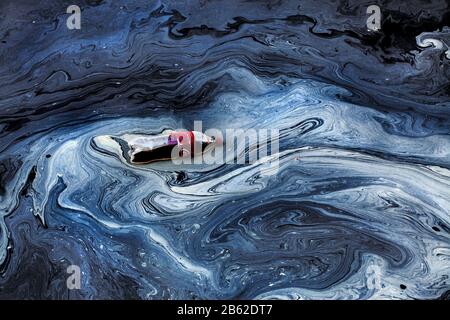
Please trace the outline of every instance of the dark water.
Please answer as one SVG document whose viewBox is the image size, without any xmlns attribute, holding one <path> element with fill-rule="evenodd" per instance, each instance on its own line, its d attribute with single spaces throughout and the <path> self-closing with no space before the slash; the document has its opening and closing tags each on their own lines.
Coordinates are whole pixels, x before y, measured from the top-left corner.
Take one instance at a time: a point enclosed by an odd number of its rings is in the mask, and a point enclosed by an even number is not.
<svg viewBox="0 0 450 320">
<path fill-rule="evenodd" d="M 68 30 L 66 25 L 68 1 L 3 0 L 0 4 L 0 298 L 140 298 L 144 299 L 241 298 L 366 299 L 373 298 L 426 299 L 444 297 L 450 288 L 450 1 L 166 1 L 80 1 L 82 30 Z M 96 148 L 95 137 L 136 133 L 156 133 L 167 128 L 192 128 L 195 120 L 202 120 L 204 128 L 280 129 L 278 173 L 261 176 L 261 164 L 194 166 L 156 165 L 132 166 L 118 155 Z M 381 31 L 366 30 L 366 7 L 377 2 L 383 14 Z M 67 290 L 68 265 L 81 266 L 81 290 Z"/>
</svg>

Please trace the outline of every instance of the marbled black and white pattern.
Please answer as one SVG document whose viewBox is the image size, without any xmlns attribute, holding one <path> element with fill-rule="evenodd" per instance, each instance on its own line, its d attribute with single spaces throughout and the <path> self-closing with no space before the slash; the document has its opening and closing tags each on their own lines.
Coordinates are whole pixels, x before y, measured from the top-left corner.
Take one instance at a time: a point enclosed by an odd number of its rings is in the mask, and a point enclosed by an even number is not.
<svg viewBox="0 0 450 320">
<path fill-rule="evenodd" d="M 82 9 L 81 30 L 66 29 L 68 1 L 3 0 L 0 9 L 0 298 L 106 299 L 448 299 L 450 290 L 450 9 L 449 1 L 217 1 L 141 1 L 84 0 L 77 3 Z M 195 120 L 202 120 L 204 128 L 279 129 L 280 135 L 277 173 L 268 175 L 261 174 L 271 157 L 250 164 L 196 165 L 153 164 L 133 166 L 116 153 L 97 147 L 96 138 L 106 135 L 153 134 L 168 128 L 192 128 Z M 367 6 L 378 3 L 383 14 L 381 31 L 366 30 Z M 67 266 L 81 266 L 81 290 L 67 290 Z"/>
</svg>

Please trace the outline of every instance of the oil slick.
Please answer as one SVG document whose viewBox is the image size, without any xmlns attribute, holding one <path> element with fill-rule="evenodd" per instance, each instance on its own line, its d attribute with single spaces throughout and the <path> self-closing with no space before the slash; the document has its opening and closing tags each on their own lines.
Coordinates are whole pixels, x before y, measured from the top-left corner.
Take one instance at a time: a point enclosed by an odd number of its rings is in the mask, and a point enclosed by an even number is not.
<svg viewBox="0 0 450 320">
<path fill-rule="evenodd" d="M 450 76 L 448 12 L 446 0 L 410 1 L 406 12 L 404 2 L 395 0 L 380 7 L 383 17 L 380 31 L 366 29 L 368 3 L 306 0 L 281 2 L 268 6 L 257 1 L 197 2 L 162 0 L 110 1 L 82 5 L 82 30 L 67 30 L 65 9 L 55 0 L 18 6 L 15 0 L 2 0 L 0 79 L 0 299 L 447 299 L 450 292 L 450 110 L 448 84 Z M 239 154 L 222 150 L 227 161 L 194 163 L 178 165 L 172 161 L 150 161 L 145 152 L 170 140 L 167 128 L 203 132 L 211 138 L 210 128 L 265 132 L 276 130 L 278 148 L 260 161 L 235 161 Z M 249 159 L 254 151 L 264 151 L 261 141 L 248 134 L 250 144 L 238 150 Z M 71 291 L 67 285 L 69 265 L 79 266 L 80 281 L 70 277 Z M 276 159 L 278 171 L 265 166 Z M 187 310 L 181 311 L 207 314 L 207 310 Z M 202 119 L 202 130 L 192 125 Z"/>
</svg>

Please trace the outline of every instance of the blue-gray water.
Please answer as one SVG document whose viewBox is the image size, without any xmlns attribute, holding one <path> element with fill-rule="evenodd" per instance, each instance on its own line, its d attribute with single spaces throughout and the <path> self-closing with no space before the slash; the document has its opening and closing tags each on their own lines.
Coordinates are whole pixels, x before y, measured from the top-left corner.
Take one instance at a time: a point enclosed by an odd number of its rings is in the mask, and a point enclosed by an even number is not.
<svg viewBox="0 0 450 320">
<path fill-rule="evenodd" d="M 66 9 L 72 1 L 5 0 L 0 3 L 0 298 L 50 298 L 233 299 L 251 298 L 350 299 L 432 299 L 450 296 L 450 9 L 448 1 L 378 1 L 384 16 L 380 32 L 366 30 L 366 9 L 373 1 L 78 1 L 82 11 L 81 31 L 66 29 Z M 195 119 L 203 121 L 203 128 L 280 129 L 279 171 L 273 175 L 261 175 L 261 164 L 194 166 L 157 165 L 133 166 L 95 146 L 95 137 L 133 133 L 156 133 L 166 128 L 192 128 Z M 67 290 L 67 266 L 81 266 L 81 290 Z"/>
</svg>

